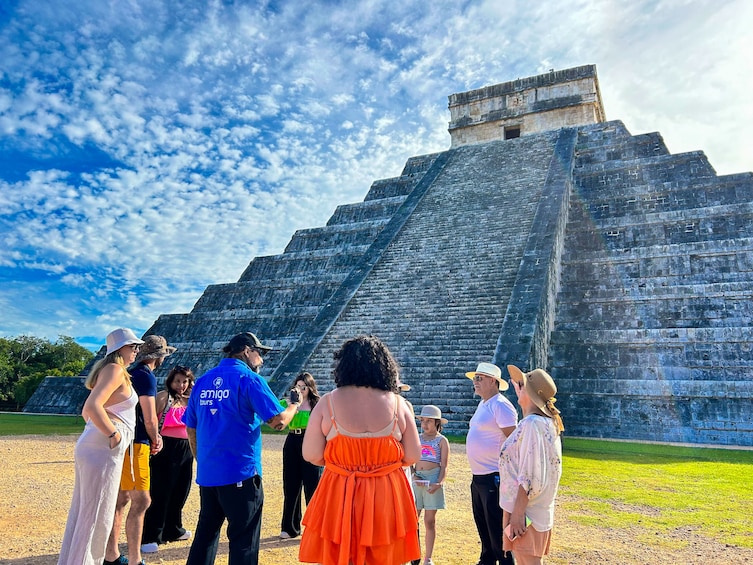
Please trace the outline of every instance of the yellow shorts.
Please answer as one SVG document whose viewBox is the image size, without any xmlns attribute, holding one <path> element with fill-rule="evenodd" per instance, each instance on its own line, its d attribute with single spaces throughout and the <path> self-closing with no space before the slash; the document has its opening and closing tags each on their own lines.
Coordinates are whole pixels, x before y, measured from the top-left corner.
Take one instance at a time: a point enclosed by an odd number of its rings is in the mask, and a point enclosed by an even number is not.
<svg viewBox="0 0 753 565">
<path fill-rule="evenodd" d="M 149 464 L 150 452 L 150 445 L 139 443 L 133 443 L 126 452 L 123 463 L 120 486 L 120 490 L 127 490 L 150 491 L 150 468 Z M 133 458 L 131 467 L 131 448 L 133 448 Z M 130 470 L 133 469 L 133 477 Z"/>
</svg>

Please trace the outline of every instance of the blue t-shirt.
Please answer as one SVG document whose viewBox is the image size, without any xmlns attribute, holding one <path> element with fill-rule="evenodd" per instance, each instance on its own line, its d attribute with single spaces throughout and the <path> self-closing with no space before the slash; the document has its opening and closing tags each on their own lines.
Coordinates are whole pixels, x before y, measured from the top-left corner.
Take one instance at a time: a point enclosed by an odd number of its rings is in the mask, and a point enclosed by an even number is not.
<svg viewBox="0 0 753 565">
<path fill-rule="evenodd" d="M 157 389 L 157 384 L 155 375 L 147 365 L 139 364 L 136 367 L 129 371 L 133 388 L 138 396 L 147 396 L 156 397 Z M 143 414 L 140 403 L 136 407 L 136 423 L 134 439 L 134 443 L 150 444 L 150 440 L 145 427 Z"/>
<path fill-rule="evenodd" d="M 224 358 L 218 366 L 197 379 L 191 393 L 183 421 L 187 427 L 196 429 L 197 457 L 197 483 L 202 486 L 222 486 L 236 483 L 261 473 L 261 424 L 284 410 L 263 377 L 255 373 L 243 362 L 234 358 Z"/>
</svg>

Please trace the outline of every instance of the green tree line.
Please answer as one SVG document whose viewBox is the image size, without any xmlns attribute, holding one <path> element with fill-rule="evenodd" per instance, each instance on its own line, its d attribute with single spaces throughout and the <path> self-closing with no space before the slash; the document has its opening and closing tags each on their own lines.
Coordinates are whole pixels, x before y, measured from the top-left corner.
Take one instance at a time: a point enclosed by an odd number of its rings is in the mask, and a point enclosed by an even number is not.
<svg viewBox="0 0 753 565">
<path fill-rule="evenodd" d="M 61 335 L 54 343 L 47 339 L 23 335 L 18 337 L 0 338 L 0 402 L 6 404 L 14 404 L 18 410 L 25 404 L 42 381 L 47 376 L 77 376 L 95 354 L 78 344 L 70 337 Z"/>
</svg>

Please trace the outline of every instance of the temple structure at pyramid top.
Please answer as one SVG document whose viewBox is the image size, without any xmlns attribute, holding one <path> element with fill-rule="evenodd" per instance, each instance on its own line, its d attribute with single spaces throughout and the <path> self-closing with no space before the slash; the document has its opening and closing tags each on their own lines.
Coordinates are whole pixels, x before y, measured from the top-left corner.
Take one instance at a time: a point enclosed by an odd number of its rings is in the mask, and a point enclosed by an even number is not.
<svg viewBox="0 0 753 565">
<path fill-rule="evenodd" d="M 449 96 L 451 148 L 460 146 L 514 138 L 569 127 L 593 124 L 605 121 L 604 113 L 595 65 L 587 65 L 507 82 Z"/>
<path fill-rule="evenodd" d="M 557 400 L 567 435 L 753 447 L 753 173 L 718 176 L 702 151 L 671 154 L 658 132 L 632 135 L 621 121 L 605 121 L 595 66 L 580 66 L 449 96 L 451 148 L 438 153 L 410 157 L 398 176 L 374 181 L 361 202 L 340 204 L 325 225 L 298 230 L 281 254 L 253 258 L 235 283 L 209 285 L 189 313 L 161 315 L 146 333 L 162 335 L 179 350 L 169 357 L 162 374 L 176 364 L 189 365 L 198 376 L 219 362 L 223 345 L 237 332 L 251 331 L 275 348 L 265 358 L 262 374 L 278 394 L 284 394 L 299 371 L 311 371 L 323 392 L 332 388 L 332 355 L 346 339 L 361 333 L 377 335 L 387 343 L 401 365 L 401 379 L 412 387 L 407 396 L 417 410 L 427 404 L 437 405 L 448 419 L 447 432 L 462 434 L 479 403 L 465 374 L 482 361 L 548 369 L 558 385 Z M 29 412 L 76 412 L 85 399 L 86 389 L 75 380 L 48 378 L 27 405 Z"/>
</svg>

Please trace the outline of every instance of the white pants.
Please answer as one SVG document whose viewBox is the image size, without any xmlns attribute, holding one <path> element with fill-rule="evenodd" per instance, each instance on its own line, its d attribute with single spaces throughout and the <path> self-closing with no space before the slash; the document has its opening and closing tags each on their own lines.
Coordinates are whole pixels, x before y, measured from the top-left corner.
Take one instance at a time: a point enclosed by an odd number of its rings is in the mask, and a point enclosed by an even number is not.
<svg viewBox="0 0 753 565">
<path fill-rule="evenodd" d="M 61 548 L 58 565 L 101 565 L 104 559 L 107 541 L 113 524 L 115 508 L 119 489 L 123 462 L 126 450 L 133 439 L 133 430 L 121 422 L 113 421 L 123 440 L 112 450 L 109 446 L 110 440 L 89 421 L 75 446 L 75 479 L 73 495 Z"/>
</svg>

